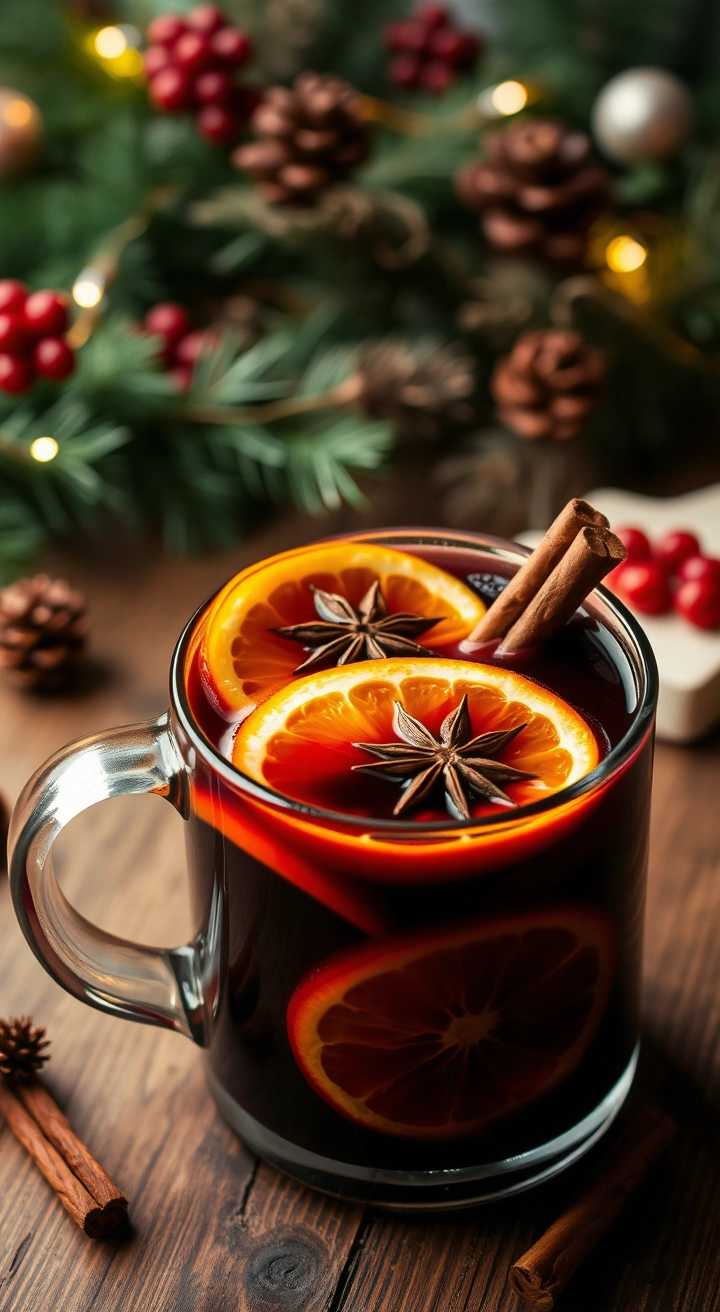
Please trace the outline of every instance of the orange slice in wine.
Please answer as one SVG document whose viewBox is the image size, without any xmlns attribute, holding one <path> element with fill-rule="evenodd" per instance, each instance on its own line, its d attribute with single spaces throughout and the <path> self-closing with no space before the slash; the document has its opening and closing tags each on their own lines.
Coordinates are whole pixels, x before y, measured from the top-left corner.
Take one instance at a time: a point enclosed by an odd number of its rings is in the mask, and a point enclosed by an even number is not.
<svg viewBox="0 0 720 1312">
<path fill-rule="evenodd" d="M 498 761 L 535 777 L 507 785 L 507 795 L 517 805 L 529 804 L 569 786 L 592 770 L 600 759 L 596 739 L 584 719 L 557 695 L 512 670 L 476 663 L 432 657 L 427 659 L 366 661 L 305 676 L 274 693 L 242 723 L 234 743 L 233 763 L 249 777 L 296 801 L 337 812 L 389 818 L 400 787 L 353 771 L 353 766 L 368 765 L 369 755 L 355 744 L 399 742 L 395 729 L 397 703 L 437 737 L 443 720 L 466 698 L 473 735 L 523 728 L 499 754 Z M 472 816 L 498 812 L 498 805 L 477 797 Z M 432 818 L 419 809 L 413 818 Z M 384 796 L 391 805 L 382 811 Z"/>
<path fill-rule="evenodd" d="M 431 653 L 464 639 L 486 611 L 482 600 L 458 579 L 421 558 L 373 543 L 345 541 L 318 545 L 287 552 L 237 575 L 218 595 L 206 622 L 200 654 L 200 666 L 205 687 L 223 712 L 241 715 L 294 679 L 294 671 L 310 653 L 301 644 L 277 633 L 276 629 L 318 621 L 313 588 L 338 594 L 357 607 L 372 585 L 378 582 L 388 615 L 407 613 L 438 618 L 438 622 L 415 639 Z"/>
<path fill-rule="evenodd" d="M 446 1139 L 470 1135 L 538 1098 L 566 1079 L 578 1066 L 587 1051 L 608 1003 L 615 959 L 613 928 L 605 915 L 585 908 L 556 907 L 546 910 L 473 924 L 350 950 L 306 978 L 295 992 L 288 1007 L 288 1032 L 295 1057 L 307 1081 L 326 1102 L 354 1123 L 386 1134 L 422 1139 Z"/>
</svg>

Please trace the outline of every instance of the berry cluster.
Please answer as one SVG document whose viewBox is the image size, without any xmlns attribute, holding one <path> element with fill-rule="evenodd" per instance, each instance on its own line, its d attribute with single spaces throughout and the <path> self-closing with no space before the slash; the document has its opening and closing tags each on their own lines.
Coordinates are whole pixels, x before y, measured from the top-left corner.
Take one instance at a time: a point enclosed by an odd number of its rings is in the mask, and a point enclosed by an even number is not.
<svg viewBox="0 0 720 1312">
<path fill-rule="evenodd" d="M 17 396 L 28 391 L 38 375 L 52 381 L 62 381 L 73 372 L 75 365 L 74 353 L 63 338 L 68 326 L 69 297 L 63 291 L 41 290 L 32 293 L 20 282 L 10 279 L 0 280 L 0 390 Z"/>
<path fill-rule="evenodd" d="M 152 307 L 146 315 L 143 324 L 143 331 L 161 339 L 160 358 L 181 392 L 186 392 L 190 387 L 194 366 L 200 354 L 212 345 L 211 336 L 207 332 L 192 329 L 190 317 L 186 309 L 178 303 L 162 302 Z"/>
<path fill-rule="evenodd" d="M 720 628 L 720 560 L 703 555 L 697 536 L 688 531 L 678 530 L 667 533 L 654 545 L 639 528 L 627 527 L 616 531 L 628 551 L 628 559 L 609 575 L 610 586 L 637 611 L 647 614 L 662 614 L 673 608 L 694 626 L 705 629 Z"/>
<path fill-rule="evenodd" d="M 260 99 L 254 88 L 239 86 L 235 80 L 235 72 L 247 63 L 251 53 L 251 41 L 246 33 L 228 24 L 223 12 L 214 5 L 205 4 L 193 8 L 186 18 L 173 14 L 161 15 L 151 22 L 148 29 L 150 45 L 145 54 L 145 71 L 149 81 L 149 95 L 154 106 L 163 112 L 174 113 L 190 110 L 194 112 L 196 127 L 201 135 L 212 143 L 228 144 L 235 141 Z"/>
<path fill-rule="evenodd" d="M 481 42 L 475 33 L 453 28 L 448 11 L 443 5 L 428 3 L 420 6 L 409 19 L 388 24 L 384 32 L 385 45 L 392 55 L 389 67 L 389 77 L 395 85 L 404 89 L 422 88 L 436 95 L 442 94 L 453 82 L 457 73 L 472 69 L 481 50 Z"/>
</svg>

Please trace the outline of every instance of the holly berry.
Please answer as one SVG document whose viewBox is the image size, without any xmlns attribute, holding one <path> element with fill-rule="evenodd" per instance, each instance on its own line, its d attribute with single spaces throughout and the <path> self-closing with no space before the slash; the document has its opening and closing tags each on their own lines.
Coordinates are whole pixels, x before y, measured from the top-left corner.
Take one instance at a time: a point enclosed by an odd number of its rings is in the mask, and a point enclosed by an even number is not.
<svg viewBox="0 0 720 1312">
<path fill-rule="evenodd" d="M 67 330 L 69 299 L 65 293 L 48 290 L 42 290 L 31 294 L 25 302 L 23 313 L 24 322 L 28 332 L 36 336 L 59 336 Z"/>
<path fill-rule="evenodd" d="M 191 386 L 193 370 L 191 366 L 175 366 L 169 371 L 170 375 L 180 392 L 187 392 Z"/>
<path fill-rule="evenodd" d="M 168 113 L 180 112 L 188 107 L 190 100 L 190 79 L 187 73 L 175 64 L 170 64 L 159 72 L 150 82 L 150 97 L 156 107 Z"/>
<path fill-rule="evenodd" d="M 214 57 L 222 63 L 238 69 L 249 60 L 252 50 L 252 44 L 250 38 L 240 29 L 227 27 L 213 34 L 211 41 L 211 51 Z"/>
<path fill-rule="evenodd" d="M 675 609 L 694 626 L 705 629 L 714 629 L 720 627 L 720 579 L 696 578 L 683 582 L 675 595 L 674 602 Z"/>
<path fill-rule="evenodd" d="M 205 333 L 200 330 L 194 330 L 183 336 L 175 347 L 174 357 L 178 365 L 192 368 L 200 355 L 207 346 L 207 338 Z"/>
<path fill-rule="evenodd" d="M 209 3 L 195 7 L 187 17 L 188 26 L 194 30 L 209 36 L 226 26 L 225 16 L 219 8 Z"/>
<path fill-rule="evenodd" d="M 147 333 L 162 336 L 169 344 L 173 345 L 190 330 L 190 317 L 186 309 L 179 304 L 171 302 L 165 302 L 157 304 L 149 310 L 143 323 Z"/>
<path fill-rule="evenodd" d="M 252 88 L 238 87 L 234 79 L 234 72 L 248 61 L 251 51 L 251 41 L 245 33 L 229 25 L 222 11 L 215 5 L 205 4 L 194 7 L 184 21 L 175 15 L 166 15 L 150 24 L 148 34 L 152 43 L 145 56 L 150 100 L 157 109 L 170 114 L 193 109 L 198 133 L 213 143 L 227 144 L 236 140 L 244 123 L 248 121 L 259 99 Z"/>
<path fill-rule="evenodd" d="M 678 571 L 678 577 L 681 582 L 685 582 L 693 580 L 706 580 L 720 584 L 720 560 L 699 554 L 689 557 L 683 561 Z"/>
<path fill-rule="evenodd" d="M 196 116 L 196 126 L 201 135 L 211 142 L 218 144 L 228 144 L 235 140 L 238 134 L 239 124 L 237 116 L 222 105 L 211 104 L 204 107 Z"/>
<path fill-rule="evenodd" d="M 614 589 L 635 609 L 644 614 L 661 614 L 670 609 L 672 599 L 667 574 L 661 564 L 655 560 L 624 563 Z"/>
<path fill-rule="evenodd" d="M 664 535 L 655 546 L 655 557 L 669 573 L 676 573 L 683 561 L 691 556 L 700 554 L 700 545 L 696 536 L 688 531 L 673 531 Z"/>
<path fill-rule="evenodd" d="M 149 41 L 154 45 L 172 47 L 187 28 L 186 22 L 177 15 L 171 14 L 166 14 L 158 17 L 149 24 L 147 32 Z"/>
<path fill-rule="evenodd" d="M 179 38 L 173 49 L 173 54 L 176 64 L 189 72 L 194 73 L 207 66 L 211 58 L 211 48 L 209 38 L 201 33 L 189 31 Z"/>
<path fill-rule="evenodd" d="M 19 395 L 27 392 L 32 385 L 34 377 L 32 367 L 28 360 L 22 357 L 2 352 L 0 356 L 0 390 L 12 395 Z"/>
<path fill-rule="evenodd" d="M 20 314 L 24 307 L 28 294 L 28 289 L 23 283 L 12 279 L 0 280 L 0 311 L 15 314 Z"/>
<path fill-rule="evenodd" d="M 475 34 L 452 27 L 448 11 L 443 5 L 425 4 L 419 7 L 409 19 L 388 24 L 384 33 L 385 46 L 393 55 L 388 69 L 390 80 L 396 85 L 404 88 L 421 87 L 435 94 L 441 94 L 453 81 L 458 72 L 471 69 L 480 53 L 481 43 Z"/>
<path fill-rule="evenodd" d="M 21 314 L 16 313 L 0 312 L 0 352 L 18 355 L 23 354 L 27 348 L 29 340 L 28 332 Z"/>
<path fill-rule="evenodd" d="M 60 381 L 66 378 L 74 371 L 75 365 L 74 353 L 61 337 L 45 337 L 35 343 L 32 353 L 32 363 L 37 373 L 52 381 Z"/>
<path fill-rule="evenodd" d="M 629 526 L 613 530 L 628 551 L 628 560 L 633 561 L 647 560 L 652 558 L 653 554 L 652 547 L 649 539 L 643 531 L 635 527 Z"/>
<path fill-rule="evenodd" d="M 144 56 L 144 70 L 147 77 L 150 81 L 163 69 L 173 64 L 172 53 L 165 47 L 158 45 L 149 47 Z"/>
<path fill-rule="evenodd" d="M 211 69 L 199 74 L 193 85 L 193 90 L 196 100 L 202 104 L 211 105 L 220 105 L 226 103 L 232 98 L 234 87 L 232 77 L 228 72 L 216 69 Z"/>
</svg>

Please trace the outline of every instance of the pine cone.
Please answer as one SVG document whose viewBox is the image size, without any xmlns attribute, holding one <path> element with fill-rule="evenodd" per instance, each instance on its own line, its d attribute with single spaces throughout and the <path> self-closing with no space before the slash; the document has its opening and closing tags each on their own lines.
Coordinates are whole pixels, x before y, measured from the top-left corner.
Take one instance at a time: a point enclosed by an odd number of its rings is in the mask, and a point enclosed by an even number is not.
<svg viewBox="0 0 720 1312">
<path fill-rule="evenodd" d="M 83 594 L 74 591 L 64 579 L 51 580 L 45 573 L 31 578 L 20 579 L 0 591 L 0 665 L 15 684 L 23 688 L 57 689 L 66 683 L 84 647 L 88 625 Z"/>
<path fill-rule="evenodd" d="M 238 147 L 233 154 L 233 162 L 258 183 L 261 196 L 271 204 L 311 204 L 330 185 L 345 178 L 346 174 L 365 160 L 369 150 L 369 127 L 360 116 L 358 95 L 350 85 L 330 75 L 305 72 L 296 79 L 293 88 L 275 87 L 269 89 L 250 120 L 259 141 Z"/>
<path fill-rule="evenodd" d="M 482 213 L 482 227 L 489 244 L 502 252 L 534 252 L 552 263 L 571 266 L 581 263 L 586 251 L 588 229 L 609 202 L 609 182 L 606 170 L 590 161 L 590 141 L 586 134 L 550 120 L 527 120 L 485 136 L 486 158 L 466 166 L 456 178 L 456 187 L 463 204 Z"/>
<path fill-rule="evenodd" d="M 432 340 L 410 344 L 399 338 L 390 338 L 380 342 L 363 344 L 358 355 L 358 374 L 362 383 L 358 404 L 367 415 L 392 421 L 400 436 L 435 438 L 454 428 L 465 426 L 473 420 L 474 410 L 468 399 L 474 393 L 476 385 L 473 360 L 462 349 L 454 345 L 439 347 Z"/>
<path fill-rule="evenodd" d="M 15 1083 L 29 1083 L 49 1059 L 49 1054 L 43 1050 L 50 1046 L 49 1041 L 45 1039 L 45 1029 L 33 1026 L 31 1018 L 20 1017 L 6 1021 L 0 1018 L 0 1076 Z"/>
<path fill-rule="evenodd" d="M 597 405 L 602 392 L 605 376 L 605 360 L 601 351 L 588 345 L 578 332 L 549 329 L 526 332 L 518 339 L 511 354 L 498 361 L 490 381 L 490 390 L 497 404 L 498 417 L 520 436 L 530 439 L 551 438 L 561 440 L 572 438 L 580 432 L 587 418 Z"/>
</svg>

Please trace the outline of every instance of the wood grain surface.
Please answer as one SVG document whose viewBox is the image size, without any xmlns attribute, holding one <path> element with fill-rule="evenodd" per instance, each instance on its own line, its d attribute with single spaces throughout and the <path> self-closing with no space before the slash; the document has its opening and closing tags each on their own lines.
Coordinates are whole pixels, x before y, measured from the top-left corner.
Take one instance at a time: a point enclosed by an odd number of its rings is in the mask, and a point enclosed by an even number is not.
<svg viewBox="0 0 720 1312">
<path fill-rule="evenodd" d="M 30 1012 L 54 1039 L 48 1082 L 75 1127 L 130 1201 L 132 1228 L 121 1241 L 92 1242 L 76 1229 L 8 1129 L 0 1126 L 0 1312 L 341 1312 L 503 1312 L 521 1307 L 506 1285 L 508 1268 L 557 1212 L 589 1169 L 586 1162 L 550 1186 L 505 1204 L 439 1218 L 407 1219 L 339 1203 L 303 1189 L 253 1159 L 221 1120 L 205 1087 L 200 1054 L 181 1036 L 104 1017 L 68 996 L 46 976 L 20 935 L 4 879 L 0 888 L 0 1015 Z M 567 1312 L 715 1312 L 720 1302 L 720 737 L 693 748 L 657 750 L 648 920 L 642 1077 L 681 1121 L 678 1139 L 599 1248 L 571 1282 L 559 1306 Z M 175 637 L 194 606 L 243 563 L 313 537 L 314 524 L 288 516 L 231 557 L 191 562 L 170 561 L 122 547 L 100 559 L 95 549 L 58 555 L 47 564 L 87 590 L 94 625 L 92 659 L 81 689 L 65 698 L 33 699 L 0 687 L 0 789 L 11 802 L 45 756 L 74 737 L 157 713 L 166 707 L 167 668 Z M 58 844 L 58 871 L 67 895 L 85 915 L 115 933 L 168 946 L 185 940 L 191 932 L 184 875 L 183 821 L 156 797 L 107 802 L 75 820 Z M 397 519 L 389 492 L 375 506 L 374 521 Z M 341 527 L 324 521 L 320 533 Z"/>
</svg>

